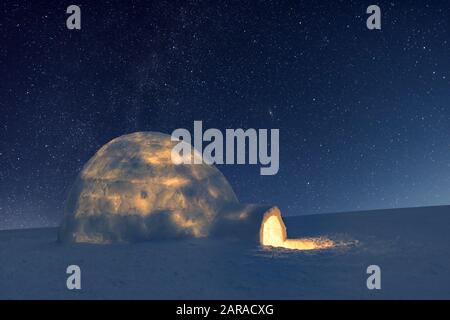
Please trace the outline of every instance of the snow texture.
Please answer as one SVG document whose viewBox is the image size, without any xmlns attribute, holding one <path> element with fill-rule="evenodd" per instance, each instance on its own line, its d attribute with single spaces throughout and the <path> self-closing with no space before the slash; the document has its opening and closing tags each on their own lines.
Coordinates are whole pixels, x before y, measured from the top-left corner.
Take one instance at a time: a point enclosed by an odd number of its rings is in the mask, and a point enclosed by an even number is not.
<svg viewBox="0 0 450 320">
<path fill-rule="evenodd" d="M 261 247 L 252 242 L 218 237 L 158 240 L 138 243 L 102 245 L 79 243 L 65 244 L 57 243 L 57 229 L 10 230 L 0 232 L 0 299 L 133 299 L 388 299 L 450 299 L 450 232 L 450 207 L 419 208 L 290 217 L 284 219 L 290 237 L 316 237 L 325 236 L 334 240 L 338 245 L 328 250 L 296 251 Z M 82 271 L 81 291 L 69 291 L 66 287 L 66 267 L 72 264 L 79 265 Z M 366 268 L 373 263 L 381 267 L 381 290 L 368 290 L 366 286 Z"/>
</svg>

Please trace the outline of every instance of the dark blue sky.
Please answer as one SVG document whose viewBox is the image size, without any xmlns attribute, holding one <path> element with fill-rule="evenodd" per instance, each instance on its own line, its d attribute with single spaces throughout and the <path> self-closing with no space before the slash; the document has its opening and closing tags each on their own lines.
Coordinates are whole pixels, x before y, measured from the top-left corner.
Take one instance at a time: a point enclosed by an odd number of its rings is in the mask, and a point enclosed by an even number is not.
<svg viewBox="0 0 450 320">
<path fill-rule="evenodd" d="M 158 131 L 168 133 L 180 127 L 192 130 L 193 120 L 202 120 L 205 128 L 280 128 L 280 172 L 275 176 L 259 176 L 259 166 L 220 166 L 242 202 L 277 204 L 285 215 L 381 208 L 450 204 L 450 1 L 263 1 L 124 1 L 78 1 L 82 11 L 82 30 L 73 32 L 66 29 L 66 7 L 72 3 L 48 1 L 6 1 L 0 3 L 0 229 L 58 224 L 62 217 L 64 196 L 84 163 L 104 144 L 116 136 L 136 131 Z M 366 27 L 366 7 L 377 3 L 382 9 L 382 31 L 369 31 Z"/>
</svg>

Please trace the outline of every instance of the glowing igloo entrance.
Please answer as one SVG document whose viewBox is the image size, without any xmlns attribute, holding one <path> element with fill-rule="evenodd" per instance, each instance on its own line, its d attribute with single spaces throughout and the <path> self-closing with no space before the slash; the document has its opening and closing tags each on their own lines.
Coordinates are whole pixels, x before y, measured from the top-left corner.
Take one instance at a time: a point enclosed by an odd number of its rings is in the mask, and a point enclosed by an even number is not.
<svg viewBox="0 0 450 320">
<path fill-rule="evenodd" d="M 321 238 L 310 238 L 292 239 L 288 239 L 285 225 L 278 210 L 271 210 L 264 215 L 260 230 L 260 241 L 261 245 L 266 246 L 299 250 L 304 250 L 323 249 L 332 247 L 334 243 L 330 240 Z"/>
</svg>

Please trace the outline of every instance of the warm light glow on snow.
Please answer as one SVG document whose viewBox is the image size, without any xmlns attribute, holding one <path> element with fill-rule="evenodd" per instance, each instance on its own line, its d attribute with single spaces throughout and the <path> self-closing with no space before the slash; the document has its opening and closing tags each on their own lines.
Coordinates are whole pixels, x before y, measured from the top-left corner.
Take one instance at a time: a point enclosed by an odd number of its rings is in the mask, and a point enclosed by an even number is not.
<svg viewBox="0 0 450 320">
<path fill-rule="evenodd" d="M 283 233 L 282 226 L 279 222 L 278 217 L 274 215 L 271 215 L 263 224 L 263 236 L 262 243 L 263 245 L 280 246 L 286 241 L 285 237 Z"/>
<path fill-rule="evenodd" d="M 261 244 L 265 246 L 279 247 L 283 248 L 299 250 L 308 250 L 329 248 L 334 246 L 334 243 L 330 239 L 316 238 L 288 239 L 287 238 L 286 232 L 284 224 L 281 219 L 281 216 L 273 214 L 268 217 L 269 218 L 264 219 L 261 228 Z"/>
<path fill-rule="evenodd" d="M 188 184 L 189 182 L 189 180 L 184 178 L 177 177 L 173 177 L 171 178 L 167 178 L 162 180 L 161 183 L 166 186 L 169 187 L 182 187 Z"/>
<path fill-rule="evenodd" d="M 196 237 L 202 237 L 206 235 L 203 232 L 203 227 L 204 227 L 201 222 L 202 221 L 197 221 L 190 219 L 187 218 L 182 214 L 178 212 L 175 212 L 171 217 L 174 223 L 175 223 L 181 228 L 186 230 L 190 230 L 193 236 Z"/>
</svg>

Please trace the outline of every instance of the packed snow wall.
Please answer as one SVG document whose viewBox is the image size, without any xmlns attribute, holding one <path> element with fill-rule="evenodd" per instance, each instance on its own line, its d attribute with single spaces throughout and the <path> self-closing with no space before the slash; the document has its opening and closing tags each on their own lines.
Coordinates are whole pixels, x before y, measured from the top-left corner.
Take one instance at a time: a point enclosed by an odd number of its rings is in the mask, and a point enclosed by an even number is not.
<svg viewBox="0 0 450 320">
<path fill-rule="evenodd" d="M 239 204 L 236 196 L 226 179 L 215 167 L 207 164 L 175 165 L 171 159 L 171 151 L 176 142 L 168 135 L 152 132 L 140 132 L 119 137 L 106 144 L 91 158 L 81 171 L 69 193 L 65 208 L 65 216 L 59 231 L 59 240 L 66 242 L 83 242 L 96 243 L 129 242 L 152 239 L 181 237 L 185 236 L 200 237 L 208 235 L 219 214 L 225 207 Z"/>
</svg>

